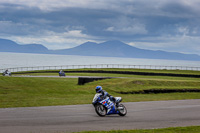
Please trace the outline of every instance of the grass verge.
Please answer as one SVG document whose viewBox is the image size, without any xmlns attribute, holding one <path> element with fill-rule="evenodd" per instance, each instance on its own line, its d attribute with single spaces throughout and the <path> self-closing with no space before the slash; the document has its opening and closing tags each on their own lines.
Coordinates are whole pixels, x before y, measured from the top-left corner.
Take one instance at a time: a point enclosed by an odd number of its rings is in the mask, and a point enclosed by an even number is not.
<svg viewBox="0 0 200 133">
<path fill-rule="evenodd" d="M 104 131 L 90 131 L 78 132 L 81 133 L 199 133 L 200 131 L 200 126 L 192 126 L 188 127 L 175 127 L 171 128 L 155 129 L 151 129 L 141 130 L 143 129 L 137 130 L 120 130 Z"/>
<path fill-rule="evenodd" d="M 74 78 L 53 78 L 19 77 L 6 77 L 0 76 L 0 108 L 13 107 L 23 107 L 42 106 L 63 105 L 86 104 L 91 104 L 95 92 L 94 88 L 98 85 L 100 85 L 107 91 L 114 96 L 121 96 L 124 102 L 152 101 L 165 100 L 172 100 L 195 99 L 200 99 L 200 93 L 196 92 L 184 93 L 174 93 L 156 94 L 152 93 L 148 94 L 122 94 L 119 92 L 128 92 L 141 91 L 149 89 L 200 89 L 200 81 L 196 78 L 182 78 L 172 77 L 174 78 L 166 77 L 157 77 L 139 76 L 124 78 L 109 79 L 92 82 L 84 85 L 78 85 L 78 79 Z M 106 73 L 104 76 L 108 76 Z"/>
</svg>

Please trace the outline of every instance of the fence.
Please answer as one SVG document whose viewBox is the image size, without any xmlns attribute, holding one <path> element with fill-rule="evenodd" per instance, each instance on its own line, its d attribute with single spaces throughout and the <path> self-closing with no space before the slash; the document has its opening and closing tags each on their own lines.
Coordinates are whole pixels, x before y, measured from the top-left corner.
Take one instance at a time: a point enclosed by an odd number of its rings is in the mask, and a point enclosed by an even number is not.
<svg viewBox="0 0 200 133">
<path fill-rule="evenodd" d="M 70 69 L 74 69 L 91 68 L 121 68 L 128 69 L 126 68 L 143 69 L 147 69 L 164 70 L 189 70 L 200 71 L 200 67 L 196 67 L 180 66 L 166 66 L 150 65 L 131 65 L 115 64 L 92 64 L 90 65 L 73 65 L 57 66 L 42 66 L 26 67 L 22 67 L 10 68 L 6 68 L 11 72 L 18 72 L 25 71 L 42 70 L 53 70 Z M 2 73 L 6 70 L 4 69 L 0 69 L 0 73 Z"/>
</svg>

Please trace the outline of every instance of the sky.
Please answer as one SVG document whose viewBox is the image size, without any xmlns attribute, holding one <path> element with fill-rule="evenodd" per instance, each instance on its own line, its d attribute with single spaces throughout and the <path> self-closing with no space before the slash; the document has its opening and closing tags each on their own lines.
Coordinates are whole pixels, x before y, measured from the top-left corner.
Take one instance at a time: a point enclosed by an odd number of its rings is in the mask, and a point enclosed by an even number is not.
<svg viewBox="0 0 200 133">
<path fill-rule="evenodd" d="M 0 38 L 9 39 L 21 44 L 30 44 L 34 43 L 43 45 L 49 49 L 61 49 L 72 48 L 88 41 L 100 43 L 110 40 L 118 40 L 138 48 L 156 50 L 160 50 L 193 54 L 199 54 L 200 48 L 200 0 L 0 0 Z"/>
</svg>

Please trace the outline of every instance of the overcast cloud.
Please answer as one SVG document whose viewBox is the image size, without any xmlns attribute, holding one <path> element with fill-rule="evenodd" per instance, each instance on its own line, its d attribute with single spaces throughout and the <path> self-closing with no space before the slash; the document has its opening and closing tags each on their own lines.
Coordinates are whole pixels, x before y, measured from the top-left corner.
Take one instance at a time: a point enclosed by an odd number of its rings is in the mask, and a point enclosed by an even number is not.
<svg viewBox="0 0 200 133">
<path fill-rule="evenodd" d="M 145 49 L 163 50 L 195 54 L 199 54 L 200 48 L 200 7 L 200 0 L 117 0 L 41 0 L 0 0 L 0 38 L 4 38 L 12 40 L 22 44 L 37 43 L 45 46 L 50 49 L 59 49 L 75 47 L 87 41 L 100 42 L 111 40 L 119 40 L 134 46 Z"/>
</svg>

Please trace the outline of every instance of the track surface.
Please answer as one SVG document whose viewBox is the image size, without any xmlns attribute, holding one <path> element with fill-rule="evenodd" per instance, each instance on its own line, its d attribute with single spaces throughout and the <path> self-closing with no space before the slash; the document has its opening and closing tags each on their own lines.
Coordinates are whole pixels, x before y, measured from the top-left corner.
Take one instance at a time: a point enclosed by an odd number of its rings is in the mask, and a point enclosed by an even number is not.
<svg viewBox="0 0 200 133">
<path fill-rule="evenodd" d="M 123 117 L 116 115 L 112 115 L 104 117 L 100 117 L 96 114 L 92 105 L 79 105 L 59 106 L 41 107 L 19 108 L 10 108 L 0 109 L 0 133 L 39 133 L 70 132 L 90 130 L 110 130 L 117 129 L 146 129 L 159 128 L 181 126 L 185 126 L 200 125 L 200 99 L 198 100 L 188 100 L 166 101 L 143 102 L 127 103 L 123 103 L 126 105 L 128 112 L 127 116 Z"/>
</svg>

